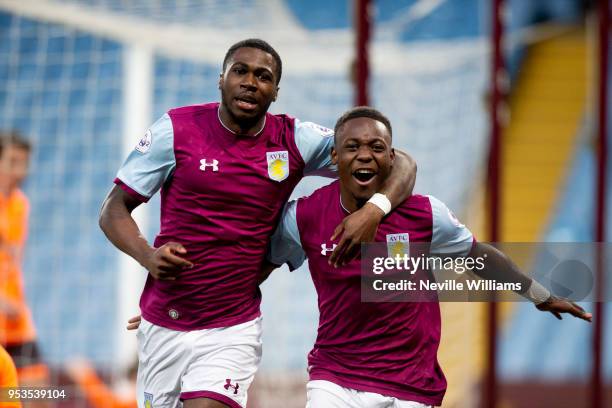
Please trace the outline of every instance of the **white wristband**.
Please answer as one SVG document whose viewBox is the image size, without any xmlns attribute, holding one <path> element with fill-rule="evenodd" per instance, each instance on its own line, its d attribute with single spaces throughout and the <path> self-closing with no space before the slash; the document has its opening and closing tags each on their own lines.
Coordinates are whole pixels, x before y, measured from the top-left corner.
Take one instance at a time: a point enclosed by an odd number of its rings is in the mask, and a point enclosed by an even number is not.
<svg viewBox="0 0 612 408">
<path fill-rule="evenodd" d="M 367 201 L 375 205 L 382 210 L 385 215 L 386 215 L 390 212 L 392 207 L 391 203 L 387 197 L 383 194 L 379 193 L 376 193 Z"/>
<path fill-rule="evenodd" d="M 531 284 L 528 290 L 524 294 L 523 296 L 534 303 L 534 304 L 538 305 L 548 300 L 551 294 L 547 289 L 538 282 L 534 280 L 532 280 Z"/>
</svg>

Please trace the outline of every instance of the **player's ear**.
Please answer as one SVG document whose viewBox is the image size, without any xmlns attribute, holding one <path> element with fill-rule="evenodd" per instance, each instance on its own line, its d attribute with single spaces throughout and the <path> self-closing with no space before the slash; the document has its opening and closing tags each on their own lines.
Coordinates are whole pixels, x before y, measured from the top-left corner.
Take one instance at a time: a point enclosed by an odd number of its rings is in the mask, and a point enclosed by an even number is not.
<svg viewBox="0 0 612 408">
<path fill-rule="evenodd" d="M 272 100 L 274 102 L 275 102 L 278 96 L 278 93 L 280 89 L 279 87 L 276 87 Z"/>
<path fill-rule="evenodd" d="M 332 164 L 337 165 L 338 161 L 338 155 L 335 147 L 332 147 L 331 154 Z"/>
<path fill-rule="evenodd" d="M 222 87 L 223 82 L 224 78 L 223 73 L 220 73 L 219 77 L 218 86 L 219 91 Z"/>
<path fill-rule="evenodd" d="M 395 157 L 395 152 L 394 148 L 391 148 L 390 153 L 390 161 L 391 167 L 394 163 Z"/>
</svg>

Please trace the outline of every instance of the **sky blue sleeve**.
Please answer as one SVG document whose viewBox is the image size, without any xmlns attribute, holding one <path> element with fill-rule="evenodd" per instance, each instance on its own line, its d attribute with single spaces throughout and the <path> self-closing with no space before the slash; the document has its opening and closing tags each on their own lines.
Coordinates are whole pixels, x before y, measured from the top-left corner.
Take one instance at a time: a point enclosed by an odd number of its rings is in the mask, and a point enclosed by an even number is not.
<svg viewBox="0 0 612 408">
<path fill-rule="evenodd" d="M 302 122 L 297 119 L 295 121 L 295 138 L 296 144 L 305 163 L 305 168 L 304 173 L 306 176 L 315 175 L 331 177 L 337 177 L 336 172 L 336 166 L 332 165 L 331 156 L 331 151 L 334 144 L 334 135 L 333 130 L 324 127 L 311 122 Z"/>
<path fill-rule="evenodd" d="M 276 265 L 280 265 L 287 263 L 291 271 L 300 267 L 306 258 L 306 256 L 302 248 L 300 238 L 296 215 L 297 203 L 297 199 L 288 203 L 283 210 L 283 214 L 275 232 L 272 237 L 267 258 L 269 262 Z"/>
<path fill-rule="evenodd" d="M 433 223 L 433 229 L 431 247 L 431 254 L 446 255 L 466 256 L 471 250 L 474 239 L 473 235 L 469 229 L 459 221 L 447 206 L 436 198 L 432 196 L 428 196 L 431 204 Z"/>
<path fill-rule="evenodd" d="M 129 155 L 117 173 L 117 178 L 123 183 L 142 196 L 148 198 L 157 192 L 174 171 L 175 166 L 174 139 L 172 123 L 168 114 L 164 114 L 161 118 L 152 125 L 138 142 L 135 148 Z"/>
</svg>

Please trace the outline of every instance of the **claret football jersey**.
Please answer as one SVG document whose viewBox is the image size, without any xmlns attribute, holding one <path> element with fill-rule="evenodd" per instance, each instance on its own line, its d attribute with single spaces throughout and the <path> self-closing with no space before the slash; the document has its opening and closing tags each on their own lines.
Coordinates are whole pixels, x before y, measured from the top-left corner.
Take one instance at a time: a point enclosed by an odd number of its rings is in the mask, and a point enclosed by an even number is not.
<svg viewBox="0 0 612 408">
<path fill-rule="evenodd" d="M 446 380 L 436 358 L 441 329 L 439 303 L 435 302 L 361 302 L 361 265 L 358 259 L 336 269 L 327 263 L 335 242 L 330 240 L 336 226 L 349 214 L 341 205 L 339 181 L 315 191 L 311 196 L 288 203 L 272 240 L 268 260 L 277 265 L 287 263 L 292 270 L 300 266 L 306 258 L 318 297 L 319 323 L 316 342 L 308 357 L 309 376 L 311 380 L 326 380 L 347 388 L 395 397 L 402 400 L 415 401 L 430 405 L 440 405 L 446 389 Z M 474 238 L 470 231 L 460 223 L 443 203 L 431 196 L 412 195 L 382 220 L 374 241 L 388 243 L 390 238 L 403 236 L 412 243 L 423 243 L 431 254 L 461 256 L 467 255 L 473 246 Z"/>
<path fill-rule="evenodd" d="M 161 189 L 161 216 L 160 229 L 153 246 L 158 247 L 171 241 L 181 243 L 188 252 L 183 256 L 195 264 L 194 268 L 180 272 L 176 281 L 157 280 L 148 276 L 140 301 L 142 316 L 153 323 L 176 330 L 189 330 L 221 327 L 243 323 L 258 316 L 261 294 L 258 287 L 260 269 L 272 234 L 279 219 L 282 209 L 298 181 L 305 175 L 316 173 L 331 166 L 330 152 L 333 145 L 333 132 L 326 128 L 283 115 L 266 114 L 265 126 L 257 136 L 236 135 L 224 126 L 218 116 L 218 102 L 172 109 L 155 123 L 140 140 L 119 171 L 114 182 L 131 195 L 144 202 Z"/>
</svg>

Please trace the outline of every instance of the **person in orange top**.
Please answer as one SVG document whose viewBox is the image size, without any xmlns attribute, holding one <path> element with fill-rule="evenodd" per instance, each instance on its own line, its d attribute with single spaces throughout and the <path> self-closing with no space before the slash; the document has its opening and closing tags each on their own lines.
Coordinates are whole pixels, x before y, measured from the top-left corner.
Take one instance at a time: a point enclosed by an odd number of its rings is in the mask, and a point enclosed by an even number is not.
<svg viewBox="0 0 612 408">
<path fill-rule="evenodd" d="M 136 384 L 137 362 L 130 367 L 122 384 L 127 392 L 123 393 L 119 393 L 101 379 L 92 365 L 85 360 L 80 359 L 76 359 L 67 364 L 65 371 L 72 380 L 77 386 L 80 392 L 91 406 L 97 408 L 137 408 L 137 402 L 134 396 L 136 393 Z"/>
<path fill-rule="evenodd" d="M 0 390 L 3 390 L 0 401 L 0 408 L 21 408 L 21 402 L 7 402 L 4 393 L 7 387 L 18 387 L 17 373 L 16 368 L 10 356 L 4 348 L 0 345 Z"/>
<path fill-rule="evenodd" d="M 21 264 L 27 233 L 29 204 L 27 198 L 19 188 L 27 175 L 31 148 L 29 142 L 16 133 L 0 133 L 0 345 L 4 346 L 15 362 L 20 381 L 24 385 L 32 386 L 44 385 L 47 377 L 47 367 L 42 363 L 36 340 L 36 334 L 31 314 L 25 300 Z"/>
</svg>

